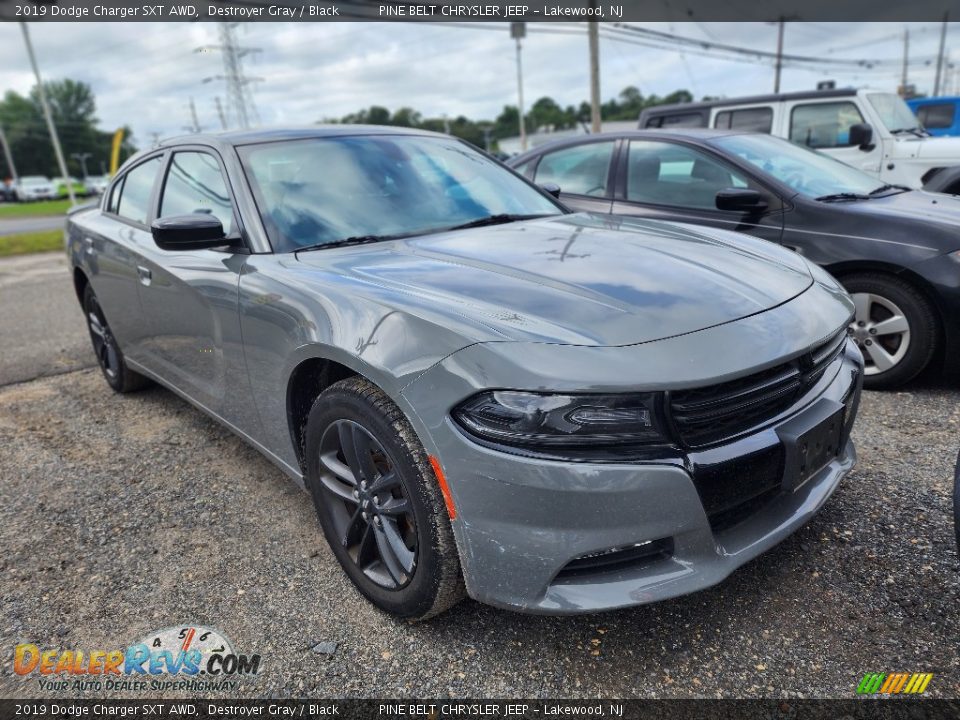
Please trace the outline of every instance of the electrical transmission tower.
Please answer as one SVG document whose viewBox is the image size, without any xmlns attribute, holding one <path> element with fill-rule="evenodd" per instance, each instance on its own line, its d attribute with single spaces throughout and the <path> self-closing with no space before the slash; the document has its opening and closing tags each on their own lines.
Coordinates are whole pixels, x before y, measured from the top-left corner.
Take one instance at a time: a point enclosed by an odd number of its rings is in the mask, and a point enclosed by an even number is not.
<svg viewBox="0 0 960 720">
<path fill-rule="evenodd" d="M 252 53 L 260 52 L 259 48 L 240 47 L 237 43 L 235 30 L 239 23 L 220 23 L 218 28 L 220 44 L 198 48 L 198 52 L 209 50 L 218 50 L 222 53 L 224 74 L 203 79 L 204 84 L 218 79 L 226 82 L 226 115 L 235 125 L 243 129 L 250 128 L 252 124 L 259 124 L 260 120 L 250 87 L 253 82 L 262 82 L 263 78 L 246 76 L 243 71 L 243 59 Z"/>
<path fill-rule="evenodd" d="M 200 133 L 202 129 L 199 123 L 198 117 L 194 101 L 195 100 L 191 97 L 187 106 L 190 112 L 191 120 L 191 124 L 183 127 L 185 131 L 192 133 Z"/>
</svg>

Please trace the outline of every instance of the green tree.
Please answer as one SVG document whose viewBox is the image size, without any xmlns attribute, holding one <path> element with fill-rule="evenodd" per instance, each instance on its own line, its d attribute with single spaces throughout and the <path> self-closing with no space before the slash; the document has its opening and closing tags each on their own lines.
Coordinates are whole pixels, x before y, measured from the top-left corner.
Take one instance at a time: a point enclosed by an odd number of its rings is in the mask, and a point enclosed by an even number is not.
<svg viewBox="0 0 960 720">
<path fill-rule="evenodd" d="M 98 174 L 109 165 L 113 133 L 98 129 L 95 98 L 90 86 L 82 82 L 66 79 L 45 82 L 45 88 L 69 173 L 80 178 L 82 174 L 82 164 L 72 156 L 81 153 L 88 153 L 87 166 L 89 174 Z M 19 174 L 55 177 L 60 175 L 48 130 L 42 111 L 37 88 L 33 88 L 27 98 L 9 90 L 0 102 L 0 122 L 4 127 Z M 120 158 L 121 162 L 136 151 L 129 128 L 127 128 Z M 12 174 L 0 155 L 0 175 L 6 177 Z"/>
</svg>

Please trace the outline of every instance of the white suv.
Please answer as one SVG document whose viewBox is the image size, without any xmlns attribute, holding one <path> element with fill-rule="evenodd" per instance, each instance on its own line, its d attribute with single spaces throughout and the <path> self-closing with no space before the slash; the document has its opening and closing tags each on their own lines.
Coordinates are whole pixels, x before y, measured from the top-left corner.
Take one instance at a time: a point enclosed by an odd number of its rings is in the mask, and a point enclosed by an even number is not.
<svg viewBox="0 0 960 720">
<path fill-rule="evenodd" d="M 874 175 L 883 182 L 936 191 L 960 194 L 960 138 L 931 137 L 904 101 L 893 93 L 869 90 L 843 89 L 749 97 L 705 102 L 655 106 L 642 111 L 639 123 L 641 128 L 711 127 L 770 133 L 827 153 L 844 162 Z"/>
</svg>

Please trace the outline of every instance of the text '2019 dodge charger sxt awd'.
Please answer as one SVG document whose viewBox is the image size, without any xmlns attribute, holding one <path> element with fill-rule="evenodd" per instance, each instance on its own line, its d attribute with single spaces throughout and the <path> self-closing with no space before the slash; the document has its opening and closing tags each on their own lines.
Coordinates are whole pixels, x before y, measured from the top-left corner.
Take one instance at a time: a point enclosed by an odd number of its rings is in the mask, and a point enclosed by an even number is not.
<svg viewBox="0 0 960 720">
<path fill-rule="evenodd" d="M 547 194 L 457 139 L 407 130 L 342 126 L 298 131 L 264 131 L 177 139 L 134 157 L 121 170 L 97 208 L 70 216 L 67 241 L 76 285 L 104 376 L 121 393 L 153 379 L 175 391 L 244 437 L 311 492 L 323 531 L 348 576 L 368 599 L 392 613 L 418 619 L 442 611 L 464 595 L 502 607 L 534 612 L 571 613 L 650 602 L 707 587 L 788 535 L 816 512 L 855 462 L 850 436 L 862 380 L 862 358 L 844 332 L 854 304 L 832 277 L 800 257 L 766 242 L 722 230 L 568 213 Z"/>
</svg>

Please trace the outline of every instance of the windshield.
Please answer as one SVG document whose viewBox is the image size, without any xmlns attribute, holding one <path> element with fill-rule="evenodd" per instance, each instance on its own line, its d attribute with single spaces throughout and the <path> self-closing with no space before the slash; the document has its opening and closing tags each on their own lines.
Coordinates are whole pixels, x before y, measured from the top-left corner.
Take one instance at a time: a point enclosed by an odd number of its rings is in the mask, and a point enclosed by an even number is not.
<svg viewBox="0 0 960 720">
<path fill-rule="evenodd" d="M 40 185 L 47 184 L 50 182 L 47 178 L 38 176 L 28 176 L 20 178 L 20 183 L 25 186 L 30 185 Z"/>
<path fill-rule="evenodd" d="M 414 235 L 444 229 L 497 215 L 561 215 L 561 208 L 523 180 L 460 141 L 442 137 L 381 135 L 375 136 L 329 137 L 245 146 L 238 148 L 274 250 L 284 252 L 302 247 L 368 236 Z"/>
<path fill-rule="evenodd" d="M 830 157 L 820 153 L 768 135 L 737 135 L 716 138 L 713 144 L 737 156 L 801 194 L 813 198 L 843 193 L 866 195 L 882 185 L 875 178 Z"/>
<path fill-rule="evenodd" d="M 867 97 L 869 102 L 877 113 L 883 125 L 891 132 L 902 130 L 908 130 L 921 127 L 919 120 L 902 98 L 892 93 L 868 93 Z"/>
</svg>

